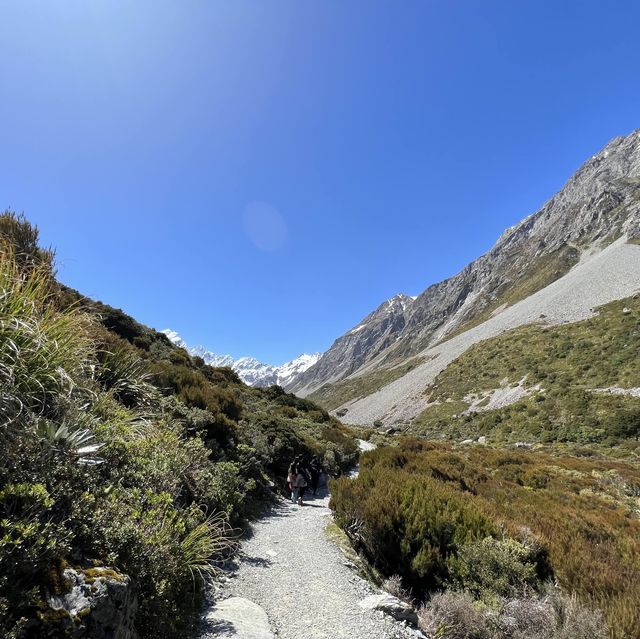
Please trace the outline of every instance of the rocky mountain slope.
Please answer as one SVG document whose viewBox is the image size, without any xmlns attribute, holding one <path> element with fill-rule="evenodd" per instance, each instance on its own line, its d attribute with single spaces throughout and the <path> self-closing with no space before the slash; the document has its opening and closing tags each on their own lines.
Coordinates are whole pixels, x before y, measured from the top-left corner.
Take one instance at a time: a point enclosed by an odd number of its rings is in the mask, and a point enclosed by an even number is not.
<svg viewBox="0 0 640 639">
<path fill-rule="evenodd" d="M 330 349 L 311 367 L 297 376 L 287 388 L 302 395 L 317 386 L 319 379 L 323 383 L 339 380 L 351 374 L 368 361 L 392 345 L 405 326 L 416 298 L 399 294 L 381 304 L 375 311 L 363 319 L 361 323 L 336 340 Z"/>
<path fill-rule="evenodd" d="M 279 366 L 273 366 L 262 362 L 252 357 L 243 357 L 235 359 L 229 355 L 219 355 L 201 346 L 189 347 L 178 333 L 169 329 L 161 331 L 176 345 L 186 350 L 190 355 L 201 357 L 208 364 L 215 367 L 230 367 L 236 372 L 243 382 L 251 386 L 264 387 L 277 384 L 283 387 L 291 386 L 300 375 L 320 359 L 322 353 L 308 354 L 303 354 L 291 361 Z"/>
<path fill-rule="evenodd" d="M 589 281 L 602 281 L 602 274 L 594 266 L 586 267 L 606 247 L 624 238 L 632 241 L 640 236 L 640 129 L 625 137 L 616 138 L 597 154 L 584 163 L 559 192 L 538 211 L 504 232 L 493 248 L 453 277 L 431 286 L 415 299 L 400 297 L 405 302 L 385 311 L 392 301 L 387 302 L 345 335 L 339 338 L 317 363 L 300 376 L 289 388 L 300 395 L 308 395 L 328 384 L 334 384 L 345 378 L 354 379 L 386 368 L 391 369 L 416 356 L 435 356 L 427 349 L 504 313 L 583 266 L 579 280 L 584 283 L 586 308 L 630 294 L 636 289 L 635 276 L 640 270 L 640 263 L 636 263 L 636 247 L 616 245 L 616 249 L 602 258 L 611 269 L 609 276 L 618 282 L 617 275 L 628 266 L 631 278 L 610 287 L 607 282 L 592 292 Z M 533 299 L 525 313 L 516 311 L 500 330 L 518 323 L 531 321 L 545 311 L 539 300 Z M 381 407 L 366 416 L 379 418 L 387 412 Z M 473 342 L 461 339 L 461 352 Z M 558 299 L 558 314 L 563 315 L 559 308 L 569 304 Z M 574 319 L 582 315 L 567 309 Z M 392 383 L 402 386 L 404 376 Z M 418 376 L 417 369 L 406 375 Z"/>
</svg>

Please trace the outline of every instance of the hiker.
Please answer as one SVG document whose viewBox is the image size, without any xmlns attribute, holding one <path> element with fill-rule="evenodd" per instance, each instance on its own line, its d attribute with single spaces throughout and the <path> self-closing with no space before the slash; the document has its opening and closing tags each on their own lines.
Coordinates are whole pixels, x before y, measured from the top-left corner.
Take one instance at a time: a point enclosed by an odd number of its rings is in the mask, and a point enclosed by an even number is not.
<svg viewBox="0 0 640 639">
<path fill-rule="evenodd" d="M 322 472 L 322 467 L 317 457 L 318 456 L 313 456 L 309 465 L 310 479 L 311 489 L 314 496 L 318 493 L 317 492 L 320 476 Z"/>
<path fill-rule="evenodd" d="M 297 500 L 298 496 L 298 490 L 295 485 L 297 473 L 295 462 L 292 462 L 289 467 L 288 471 L 287 482 L 290 490 L 291 498 L 291 502 L 295 504 Z"/>
<path fill-rule="evenodd" d="M 307 481 L 303 472 L 302 466 L 300 464 L 297 468 L 297 472 L 296 477 L 294 481 L 294 486 L 296 489 L 297 501 L 299 505 L 303 505 L 303 500 L 305 489 L 307 485 Z"/>
</svg>

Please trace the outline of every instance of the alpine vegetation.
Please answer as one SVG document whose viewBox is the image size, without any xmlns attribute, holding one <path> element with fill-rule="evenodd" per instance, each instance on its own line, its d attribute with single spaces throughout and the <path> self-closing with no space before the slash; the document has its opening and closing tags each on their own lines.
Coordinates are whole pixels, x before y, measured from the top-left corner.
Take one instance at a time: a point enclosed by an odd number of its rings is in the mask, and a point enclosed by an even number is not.
<svg viewBox="0 0 640 639">
<path fill-rule="evenodd" d="M 222 561 L 232 553 L 244 522 L 274 498 L 280 487 L 273 480 L 284 475 L 289 458 L 297 454 L 317 455 L 334 474 L 354 463 L 358 450 L 351 433 L 323 410 L 278 388 L 250 389 L 229 368 L 214 369 L 171 343 L 165 336 L 136 322 L 125 313 L 89 299 L 55 282 L 53 253 L 38 246 L 38 231 L 22 217 L 8 211 L 0 216 L 0 545 L 0 634 L 6 638 L 62 636 L 181 637 L 197 624 L 203 593 Z"/>
</svg>

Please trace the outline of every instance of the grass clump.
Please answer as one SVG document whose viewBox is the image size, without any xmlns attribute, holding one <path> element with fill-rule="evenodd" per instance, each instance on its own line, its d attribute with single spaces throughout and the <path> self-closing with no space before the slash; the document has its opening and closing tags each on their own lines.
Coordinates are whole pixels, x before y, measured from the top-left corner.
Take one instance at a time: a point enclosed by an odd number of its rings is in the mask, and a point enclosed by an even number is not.
<svg viewBox="0 0 640 639">
<path fill-rule="evenodd" d="M 538 596 L 531 595 L 503 601 L 496 610 L 487 609 L 467 592 L 451 590 L 437 593 L 418 610 L 419 627 L 430 636 L 446 639 L 606 639 L 605 625 L 599 613 L 579 604 L 575 598 L 552 589 L 548 595 Z"/>
</svg>

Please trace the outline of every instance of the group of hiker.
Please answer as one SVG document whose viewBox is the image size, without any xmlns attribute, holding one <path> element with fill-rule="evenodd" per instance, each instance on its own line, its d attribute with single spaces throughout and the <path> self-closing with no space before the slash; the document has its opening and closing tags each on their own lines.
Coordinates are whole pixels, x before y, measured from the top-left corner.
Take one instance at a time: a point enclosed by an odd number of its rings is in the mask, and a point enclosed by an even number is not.
<svg viewBox="0 0 640 639">
<path fill-rule="evenodd" d="M 298 455 L 292 462 L 289 467 L 287 481 L 291 496 L 291 503 L 296 504 L 303 505 L 303 500 L 306 490 L 311 490 L 313 495 L 316 495 L 323 470 L 321 463 L 315 455 L 308 462 L 302 455 Z"/>
</svg>

